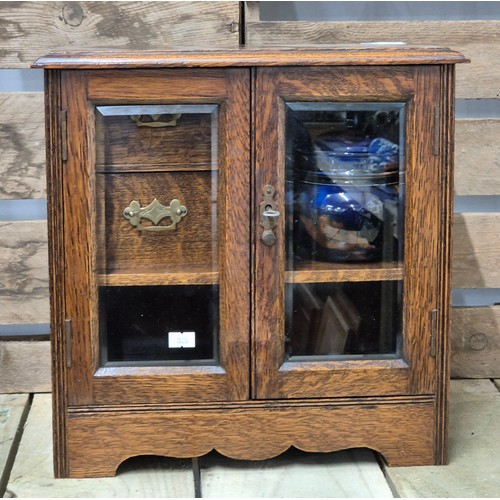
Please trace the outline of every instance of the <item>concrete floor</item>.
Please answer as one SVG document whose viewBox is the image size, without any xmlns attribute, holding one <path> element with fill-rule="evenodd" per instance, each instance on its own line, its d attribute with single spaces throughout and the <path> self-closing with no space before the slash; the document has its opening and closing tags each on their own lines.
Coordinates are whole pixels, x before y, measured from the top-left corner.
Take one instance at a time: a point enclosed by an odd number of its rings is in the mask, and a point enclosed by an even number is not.
<svg viewBox="0 0 500 500">
<path fill-rule="evenodd" d="M 307 454 L 293 449 L 275 459 L 259 462 L 234 461 L 213 453 L 200 458 L 202 497 L 236 498 L 323 497 L 329 498 L 390 497 L 471 497 L 489 498 L 500 496 L 500 393 L 492 380 L 454 380 L 452 385 L 450 436 L 450 465 L 441 467 L 384 468 L 380 466 L 375 453 L 369 450 L 354 450 L 325 454 Z M 191 461 L 156 457 L 139 457 L 123 463 L 116 478 L 73 480 L 54 480 L 52 473 L 51 420 L 50 394 L 35 394 L 31 402 L 29 395 L 0 395 L 0 468 L 3 472 L 0 487 L 6 497 L 96 497 L 100 498 L 123 497 L 161 497 L 165 498 L 194 497 L 194 485 Z"/>
</svg>

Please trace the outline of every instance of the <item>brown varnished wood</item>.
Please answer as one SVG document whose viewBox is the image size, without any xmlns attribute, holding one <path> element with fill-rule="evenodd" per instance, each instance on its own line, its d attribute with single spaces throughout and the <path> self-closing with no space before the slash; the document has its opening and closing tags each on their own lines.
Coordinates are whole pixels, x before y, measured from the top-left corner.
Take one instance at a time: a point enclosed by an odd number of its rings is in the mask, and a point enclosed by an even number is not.
<svg viewBox="0 0 500 500">
<path fill-rule="evenodd" d="M 55 424 L 54 432 L 56 476 L 82 477 L 113 475 L 121 461 L 141 453 L 194 458 L 215 449 L 233 459 L 270 459 L 293 445 L 306 451 L 326 452 L 353 447 L 368 447 L 380 452 L 391 465 L 428 465 L 446 462 L 447 433 L 452 177 L 453 68 L 448 65 L 461 60 L 456 53 L 431 49 L 348 49 L 160 53 L 134 53 L 57 56 L 42 63 L 50 68 L 67 62 L 69 70 L 61 72 L 63 96 L 59 98 L 59 71 L 49 71 L 48 88 L 50 183 L 52 293 L 64 292 L 53 300 Z M 285 152 L 285 100 L 306 101 L 406 102 L 405 256 L 402 263 L 339 264 L 303 263 L 292 270 L 285 266 Z M 179 288 L 192 284 L 220 286 L 218 358 L 214 363 L 147 366 L 99 365 L 97 292 L 99 286 L 174 285 Z M 402 360 L 389 354 L 380 359 L 284 359 L 284 284 L 378 281 L 404 282 Z M 125 104 L 209 104 L 218 106 L 218 129 L 203 116 L 189 115 L 174 129 L 137 131 L 132 121 L 113 119 L 95 126 L 94 106 Z M 123 216 L 123 210 L 134 198 L 145 206 L 155 197 L 167 205 L 176 196 L 188 207 L 188 214 L 170 234 L 139 235 Z M 275 231 L 277 243 L 269 248 L 261 243 L 258 207 L 266 184 L 276 187 L 274 202 L 283 215 Z M 59 109 L 68 109 L 68 162 L 62 163 L 59 118 Z M 66 349 L 63 320 L 72 318 L 71 367 L 65 366 Z M 433 134 L 435 108 L 440 107 L 439 133 Z M 216 229 L 206 223 L 216 202 Z M 431 336 L 435 333 L 436 356 L 432 355 Z M 210 188 L 212 176 L 217 176 L 217 190 Z M 217 162 L 213 161 L 213 144 L 217 144 Z M 437 310 L 433 333 L 432 310 Z"/>
<path fill-rule="evenodd" d="M 66 477 L 68 473 L 67 466 L 67 457 L 66 412 L 68 401 L 68 379 L 64 364 L 67 357 L 64 325 L 65 313 L 65 278 L 64 226 L 63 213 L 64 208 L 63 191 L 63 163 L 61 153 L 61 91 L 60 82 L 61 76 L 59 71 L 47 73 L 45 83 L 46 127 L 47 183 L 48 235 L 50 243 L 49 256 L 51 328 L 51 355 L 53 426 L 54 471 L 55 477 Z"/>
<path fill-rule="evenodd" d="M 285 282 L 290 283 L 306 283 L 339 282 L 371 281 L 390 280 L 399 280 L 403 279 L 404 273 L 404 269 L 401 263 L 389 263 L 385 262 L 353 264 L 333 263 L 314 261 L 303 261 L 295 265 L 294 269 L 285 272 Z"/>
<path fill-rule="evenodd" d="M 62 194 L 64 202 L 64 224 L 65 286 L 66 318 L 71 320 L 73 333 L 70 344 L 71 350 L 70 356 L 72 367 L 68 372 L 68 403 L 90 403 L 92 399 L 92 368 L 94 364 L 94 353 L 93 346 L 96 334 L 96 315 L 97 289 L 93 282 L 93 271 L 96 253 L 96 243 L 95 222 L 96 218 L 94 178 L 91 171 L 93 150 L 93 125 L 89 120 L 90 108 L 86 95 L 86 82 L 84 73 L 72 72 L 62 72 L 62 106 L 67 112 L 67 131 L 68 156 L 62 178 L 63 184 Z"/>
<path fill-rule="evenodd" d="M 69 473 L 71 477 L 90 477 L 114 475 L 119 464 L 127 458 L 137 455 L 163 455 L 179 457 L 201 456 L 214 449 L 231 458 L 257 460 L 268 459 L 286 451 L 291 445 L 308 452 L 330 452 L 347 448 L 366 447 L 379 451 L 390 465 L 433 465 L 433 403 L 384 404 L 380 402 L 364 405 L 359 400 L 346 405 L 329 404 L 301 406 L 251 407 L 192 410 L 179 410 L 76 413 L 72 412 L 69 418 Z"/>
<path fill-rule="evenodd" d="M 175 400 L 219 400 L 248 398 L 248 361 L 249 303 L 248 230 L 248 205 L 234 200 L 243 200 L 249 189 L 248 169 L 249 105 L 249 71 L 245 69 L 182 70 L 178 73 L 148 72 L 104 73 L 112 84 L 99 86 L 100 79 L 90 72 L 64 72 L 68 119 L 69 157 L 65 182 L 66 228 L 67 281 L 71 291 L 67 296 L 69 318 L 73 319 L 72 366 L 69 371 L 71 404 L 125 402 L 134 394 L 134 401 L 152 402 L 164 398 Z M 145 275 L 152 272 L 152 283 L 158 284 L 158 273 L 177 273 L 179 287 L 198 281 L 188 276 L 201 271 L 201 282 L 219 283 L 220 299 L 219 369 L 202 371 L 193 366 L 188 374 L 165 368 L 164 377 L 124 371 L 111 377 L 94 375 L 99 366 L 98 310 L 97 293 L 99 282 L 111 275 L 135 274 L 141 284 L 149 284 Z M 92 98 L 109 105 L 133 102 L 140 91 L 142 100 L 159 103 L 210 103 L 219 105 L 219 125 L 211 130 L 211 143 L 218 144 L 215 171 L 219 182 L 212 187 L 210 170 L 187 170 L 159 172 L 96 173 Z M 167 206 L 174 197 L 180 199 L 188 209 L 188 213 L 175 230 L 162 233 L 138 233 L 123 216 L 123 211 L 135 198 L 144 207 L 156 198 Z M 206 95 L 198 96 L 203 86 Z M 169 76 L 178 84 L 171 86 Z M 104 250 L 107 258 L 100 258 Z M 172 276 L 165 281 L 172 283 Z"/>
<path fill-rule="evenodd" d="M 441 172 L 440 187 L 442 203 L 440 226 L 441 239 L 439 269 L 440 282 L 438 299 L 440 307 L 438 349 L 436 360 L 436 411 L 435 456 L 435 463 L 444 465 L 448 463 L 449 394 L 450 390 L 451 313 L 452 291 L 451 268 L 452 264 L 453 194 L 453 180 L 454 136 L 455 128 L 454 115 L 455 97 L 455 67 L 441 67 L 441 93 L 440 148 Z"/>
<path fill-rule="evenodd" d="M 250 275 L 250 207 L 249 203 L 250 179 L 250 70 L 246 68 L 234 68 L 226 71 L 228 95 L 222 106 L 222 129 L 219 141 L 219 152 L 222 164 L 226 167 L 220 174 L 220 181 L 224 189 L 220 193 L 220 235 L 219 256 L 221 264 L 220 273 L 220 283 L 221 297 L 219 305 L 220 319 L 220 328 L 224 336 L 219 344 L 221 366 L 227 367 L 228 399 L 247 400 L 250 396 Z"/>
<path fill-rule="evenodd" d="M 415 82 L 415 96 L 408 106 L 406 138 L 406 159 L 405 240 L 405 273 L 403 307 L 403 355 L 411 367 L 409 386 L 410 393 L 433 392 L 435 388 L 435 359 L 431 355 L 431 311 L 438 308 L 439 264 L 439 247 L 440 241 L 439 224 L 442 208 L 440 194 L 440 185 L 441 165 L 439 156 L 434 154 L 434 114 L 436 106 L 440 106 L 440 69 L 425 65 L 417 72 Z"/>
<path fill-rule="evenodd" d="M 99 284 L 107 286 L 155 286 L 178 285 L 194 285 L 219 284 L 219 273 L 216 271 L 207 271 L 205 267 L 187 266 L 183 269 L 183 265 L 177 265 L 174 271 L 167 272 L 160 266 L 152 272 L 136 273 L 137 272 L 123 273 L 110 272 L 98 275 Z"/>
<path fill-rule="evenodd" d="M 71 52 L 51 53 L 37 60 L 31 67 L 50 69 L 67 68 L 77 69 L 91 68 L 114 68 L 175 67 L 183 66 L 194 67 L 262 66 L 317 66 L 345 65 L 354 66 L 360 65 L 443 64 L 451 64 L 467 61 L 462 54 L 446 49 L 435 48 L 390 46 L 386 47 L 372 47 L 354 44 L 349 46 L 343 45 L 326 45 L 319 47 L 278 47 L 252 48 L 242 47 L 238 49 L 203 51 L 197 49 L 178 51 L 138 51 L 106 50 L 87 52 Z"/>
<path fill-rule="evenodd" d="M 97 120 L 96 142 L 97 156 L 97 170 L 104 172 L 128 172 L 193 170 L 197 169 L 208 170 L 212 169 L 211 160 L 211 117 L 209 113 L 199 114 L 181 113 L 175 125 L 156 128 L 144 126 L 140 127 L 128 116 L 108 116 Z M 171 117 L 164 117 L 166 122 Z M 95 114 L 99 119 L 99 112 Z"/>
<path fill-rule="evenodd" d="M 211 224 L 213 204 L 219 200 L 212 200 L 212 176 L 210 171 L 196 172 L 184 172 L 109 174 L 96 174 L 104 177 L 104 191 L 101 195 L 105 197 L 104 226 L 105 235 L 106 267 L 101 271 L 123 273 L 168 272 L 192 266 L 200 268 L 206 272 L 218 270 L 218 242 L 217 225 Z M 134 200 L 139 202 L 142 208 L 147 206 L 155 199 L 167 207 L 176 198 L 187 208 L 187 213 L 176 226 L 174 230 L 159 232 L 138 231 L 123 215 L 123 211 Z M 170 217 L 166 217 L 158 224 L 165 227 L 172 224 Z M 147 220 L 141 220 L 140 226 L 148 227 L 153 224 Z M 216 214 L 221 213 L 222 207 L 215 206 Z"/>
<path fill-rule="evenodd" d="M 327 101 L 333 98 L 338 101 L 351 101 L 355 95 L 357 100 L 366 101 L 406 101 L 414 94 L 413 76 L 416 68 L 412 66 L 401 66 L 353 67 L 344 66 L 331 68 L 313 67 L 306 72 L 299 68 L 289 67 L 281 69 L 281 77 L 279 85 L 280 96 L 289 101 L 293 95 L 294 100 L 306 100 L 306 96 L 310 97 L 316 101 Z"/>
<path fill-rule="evenodd" d="M 406 159 L 406 211 L 404 279 L 403 358 L 408 365 L 403 369 L 387 369 L 381 379 L 373 376 L 378 368 L 385 368 L 385 361 L 372 361 L 369 369 L 338 360 L 311 363 L 308 370 L 295 363 L 284 363 L 284 292 L 285 256 L 283 223 L 276 227 L 277 244 L 270 248 L 256 240 L 256 300 L 255 335 L 256 397 L 296 397 L 318 395 L 329 397 L 352 394 L 353 383 L 361 388 L 362 394 L 393 394 L 399 391 L 406 394 L 433 393 L 435 381 L 435 364 L 430 355 L 431 309 L 437 308 L 438 271 L 435 263 L 438 259 L 439 228 L 433 222 L 440 220 L 440 162 L 433 153 L 433 126 L 434 108 L 439 105 L 439 68 L 428 66 L 418 68 L 403 66 L 394 68 L 313 68 L 304 75 L 297 68 L 259 68 L 257 78 L 258 113 L 256 120 L 257 147 L 255 193 L 257 197 L 266 183 L 276 187 L 275 200 L 279 209 L 284 210 L 283 195 L 285 188 L 284 169 L 276 169 L 275 165 L 284 165 L 284 110 L 283 99 L 293 101 L 360 101 L 376 99 L 403 102 L 407 102 Z M 351 281 L 347 271 L 344 279 Z M 258 214 L 254 219 L 258 228 Z M 373 83 L 373 90 L 366 88 Z"/>
</svg>

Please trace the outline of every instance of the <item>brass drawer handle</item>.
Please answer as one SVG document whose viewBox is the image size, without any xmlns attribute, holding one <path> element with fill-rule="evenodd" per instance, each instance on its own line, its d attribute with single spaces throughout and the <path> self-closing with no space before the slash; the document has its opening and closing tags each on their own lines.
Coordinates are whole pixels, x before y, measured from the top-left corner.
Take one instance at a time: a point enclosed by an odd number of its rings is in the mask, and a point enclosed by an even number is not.
<svg viewBox="0 0 500 500">
<path fill-rule="evenodd" d="M 182 115 L 180 114 L 172 114 L 170 120 L 166 120 L 165 117 L 169 115 L 157 114 L 152 114 L 150 115 L 131 115 L 130 117 L 133 122 L 139 127 L 159 128 L 168 127 L 175 127 L 177 124 L 177 122 Z M 147 117 L 147 121 L 145 121 L 145 117 Z"/>
<path fill-rule="evenodd" d="M 147 207 L 141 207 L 139 202 L 135 200 L 130 203 L 130 205 L 123 210 L 123 216 L 129 221 L 132 226 L 136 227 L 138 231 L 151 231 L 155 232 L 176 230 L 176 226 L 187 213 L 187 208 L 177 199 L 173 199 L 169 206 L 165 206 L 155 198 Z M 167 226 L 158 226 L 159 222 L 166 217 L 169 217 L 173 223 Z M 140 226 L 140 220 L 144 218 L 151 221 L 154 225 L 150 226 Z"/>
</svg>

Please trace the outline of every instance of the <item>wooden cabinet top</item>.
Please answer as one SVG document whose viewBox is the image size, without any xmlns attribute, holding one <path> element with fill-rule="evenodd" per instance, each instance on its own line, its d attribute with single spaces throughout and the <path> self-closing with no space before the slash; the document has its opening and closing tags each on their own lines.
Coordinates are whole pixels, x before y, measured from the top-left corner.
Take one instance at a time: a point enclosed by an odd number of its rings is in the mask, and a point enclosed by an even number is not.
<svg viewBox="0 0 500 500">
<path fill-rule="evenodd" d="M 460 53 L 446 48 L 426 47 L 417 47 L 393 44 L 361 44 L 359 45 L 326 45 L 318 47 L 278 47 L 256 48 L 243 47 L 229 50 L 199 50 L 194 49 L 174 50 L 137 50 L 133 51 L 113 50 L 101 50 L 54 52 L 40 58 L 32 65 L 33 68 L 56 69 L 87 69 L 187 67 L 276 66 L 325 66 L 348 65 L 407 65 L 430 64 L 453 64 L 469 61 Z"/>
</svg>

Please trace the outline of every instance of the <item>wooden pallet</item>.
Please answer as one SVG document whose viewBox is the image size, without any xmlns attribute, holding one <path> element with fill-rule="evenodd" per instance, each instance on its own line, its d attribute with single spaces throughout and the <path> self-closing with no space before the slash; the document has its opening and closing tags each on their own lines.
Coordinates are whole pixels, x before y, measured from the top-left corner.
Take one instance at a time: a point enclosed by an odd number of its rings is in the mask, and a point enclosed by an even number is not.
<svg viewBox="0 0 500 500">
<path fill-rule="evenodd" d="M 27 68 L 36 57 L 52 49 L 110 46 L 146 47 L 226 45 L 233 48 L 239 44 L 239 2 L 22 2 L 1 2 L 0 18 L 8 28 L 0 34 L 1 43 L 0 68 Z M 248 44 L 293 44 L 350 43 L 380 39 L 422 44 L 448 45 L 463 52 L 473 63 L 458 67 L 457 97 L 468 99 L 498 99 L 500 40 L 498 36 L 500 21 L 364 22 L 263 22 L 259 20 L 255 2 L 247 2 L 245 34 Z M 0 221 L 0 325 L 45 324 L 49 323 L 46 221 Z M 0 93 L 0 200 L 45 199 L 45 164 L 43 110 L 43 96 L 41 92 Z M 500 213 L 463 213 L 455 216 L 454 288 L 500 288 Z M 497 139 L 500 134 L 500 118 L 490 119 L 458 119 L 456 126 L 456 172 L 455 191 L 458 196 L 500 195 L 500 146 Z M 500 306 L 472 308 L 455 308 L 452 318 L 452 374 L 456 377 L 500 377 Z M 49 350 L 39 342 L 0 342 L 0 357 L 3 361 L 0 383 L 0 392 L 49 391 Z"/>
</svg>

